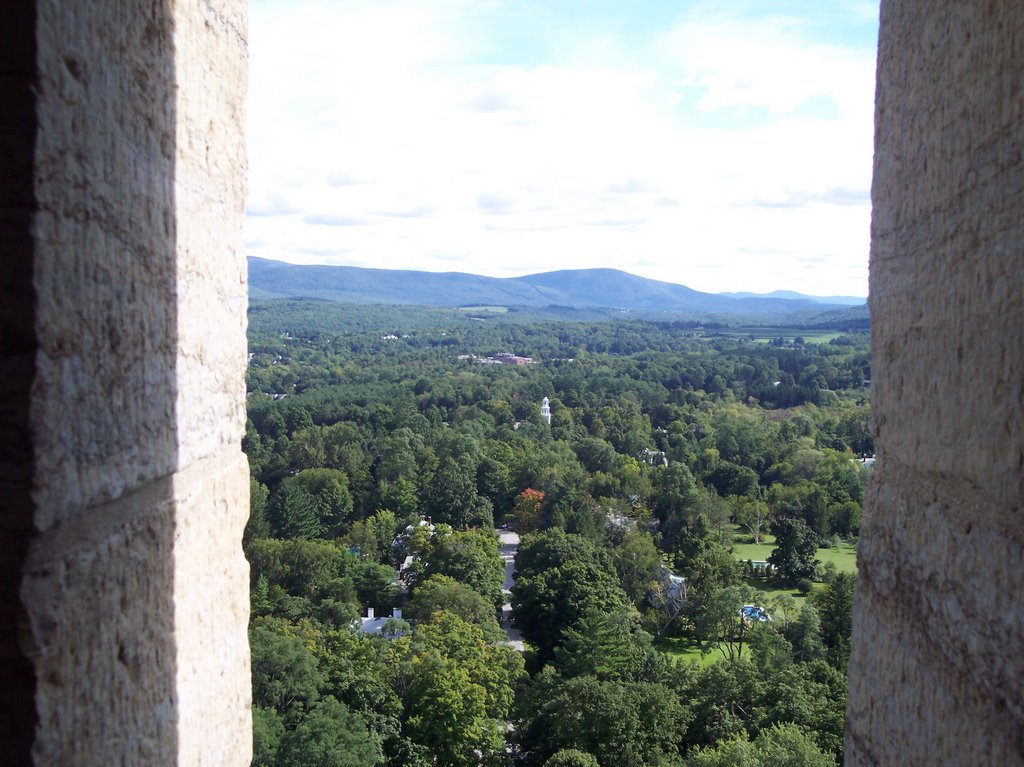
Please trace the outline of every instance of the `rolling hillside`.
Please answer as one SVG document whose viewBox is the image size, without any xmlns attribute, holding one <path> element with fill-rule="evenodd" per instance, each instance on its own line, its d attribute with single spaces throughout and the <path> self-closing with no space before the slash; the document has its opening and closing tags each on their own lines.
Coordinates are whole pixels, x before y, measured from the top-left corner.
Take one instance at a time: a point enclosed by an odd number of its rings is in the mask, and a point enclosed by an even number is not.
<svg viewBox="0 0 1024 767">
<path fill-rule="evenodd" d="M 442 273 L 335 266 L 297 265 L 249 257 L 250 296 L 255 299 L 288 298 L 312 298 L 356 304 L 395 304 L 443 307 L 494 305 L 521 307 L 544 307 L 603 308 L 642 312 L 730 315 L 774 315 L 812 310 L 816 312 L 841 307 L 810 298 L 736 297 L 698 292 L 684 286 L 645 278 L 614 269 L 565 270 L 528 275 L 517 278 L 494 278 L 456 272 Z"/>
</svg>

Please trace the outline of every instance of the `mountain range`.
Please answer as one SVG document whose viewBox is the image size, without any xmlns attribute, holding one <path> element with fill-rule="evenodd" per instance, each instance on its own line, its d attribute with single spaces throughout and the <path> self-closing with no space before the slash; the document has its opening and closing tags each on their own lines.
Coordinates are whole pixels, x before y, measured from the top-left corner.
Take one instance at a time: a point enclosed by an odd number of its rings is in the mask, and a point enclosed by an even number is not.
<svg viewBox="0 0 1024 767">
<path fill-rule="evenodd" d="M 767 295 L 703 293 L 681 285 L 641 277 L 618 270 L 607 268 L 553 271 L 512 278 L 495 278 L 456 272 L 437 273 L 406 270 L 389 270 L 345 266 L 299 265 L 253 257 L 248 258 L 250 297 L 254 299 L 309 298 L 356 304 L 395 304 L 443 307 L 470 307 L 474 306 L 602 308 L 636 312 L 729 315 L 770 315 L 849 308 L 854 298 L 844 297 L 820 298 L 788 292 Z"/>
<path fill-rule="evenodd" d="M 725 292 L 716 294 L 736 298 L 780 298 L 794 300 L 808 299 L 823 304 L 853 306 L 865 305 L 867 299 L 863 297 L 843 295 L 823 296 L 813 296 L 785 290 L 777 290 L 767 293 L 737 292 Z"/>
</svg>

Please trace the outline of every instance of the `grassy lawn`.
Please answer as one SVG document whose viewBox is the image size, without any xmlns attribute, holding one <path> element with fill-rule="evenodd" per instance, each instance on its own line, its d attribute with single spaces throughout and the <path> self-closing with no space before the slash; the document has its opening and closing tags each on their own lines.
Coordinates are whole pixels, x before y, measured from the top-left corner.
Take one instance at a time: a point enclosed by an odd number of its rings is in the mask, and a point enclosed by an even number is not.
<svg viewBox="0 0 1024 767">
<path fill-rule="evenodd" d="M 738 560 L 744 561 L 748 560 L 763 561 L 767 561 L 769 555 L 774 548 L 774 538 L 768 534 L 762 537 L 762 543 L 758 544 L 748 543 L 733 543 L 734 555 Z"/>
<path fill-rule="evenodd" d="M 856 554 L 855 545 L 844 544 L 837 548 L 818 548 L 815 557 L 823 563 L 832 562 L 840 572 L 856 573 Z M 748 577 L 744 581 L 758 592 L 759 602 L 766 602 L 780 593 L 789 593 L 796 600 L 796 609 L 800 610 L 807 599 L 796 590 L 767 583 L 763 578 Z M 774 539 L 771 535 L 762 536 L 762 544 L 746 543 L 733 543 L 734 556 L 741 561 L 751 560 L 766 561 L 774 547 Z M 823 587 L 821 583 L 814 583 L 814 590 L 818 591 Z"/>
<path fill-rule="evenodd" d="M 843 543 L 842 547 L 825 549 L 820 547 L 815 555 L 822 563 L 829 562 L 834 563 L 839 572 L 856 573 L 856 553 L 855 546 Z M 762 543 L 758 544 L 746 543 L 733 543 L 734 556 L 740 561 L 753 560 L 766 561 L 774 547 L 774 539 L 771 535 L 762 536 Z"/>
<path fill-rule="evenodd" d="M 843 331 L 799 329 L 780 327 L 754 327 L 750 328 L 737 328 L 716 330 L 705 335 L 709 337 L 722 336 L 740 338 L 751 338 L 756 343 L 767 343 L 778 337 L 783 337 L 787 342 L 791 342 L 797 337 L 802 337 L 806 343 L 826 343 L 842 335 Z"/>
<path fill-rule="evenodd" d="M 840 548 L 818 549 L 816 557 L 823 562 L 833 562 L 840 572 L 856 573 L 857 569 L 856 564 L 856 551 L 854 546 L 849 544 L 843 544 Z"/>
<path fill-rule="evenodd" d="M 692 639 L 681 637 L 657 637 L 653 643 L 654 648 L 668 656 L 673 663 L 686 662 L 696 663 L 704 667 L 722 660 L 726 657 L 722 651 L 716 648 L 706 655 L 702 655 L 699 643 Z"/>
<path fill-rule="evenodd" d="M 693 662 L 705 667 L 722 659 L 726 656 L 718 649 L 702 656 L 700 644 L 691 638 L 675 637 L 657 637 L 653 644 L 655 649 L 667 655 L 672 662 Z M 764 578 L 746 577 L 743 581 L 755 590 L 755 602 L 760 605 L 769 605 L 774 598 L 781 594 L 789 594 L 794 600 L 792 619 L 803 607 L 808 598 L 794 589 L 768 583 Z M 856 573 L 856 554 L 854 545 L 844 544 L 839 548 L 818 549 L 816 556 L 821 562 L 832 562 L 840 572 Z M 774 537 L 766 535 L 759 544 L 733 542 L 734 557 L 740 561 L 752 560 L 766 561 L 774 547 Z M 812 594 L 824 588 L 823 584 L 814 583 Z M 736 536 L 740 538 L 743 534 L 737 531 Z"/>
<path fill-rule="evenodd" d="M 482 306 L 470 306 L 458 307 L 457 311 L 468 314 L 506 314 L 510 310 L 505 306 L 495 306 L 484 305 Z"/>
<path fill-rule="evenodd" d="M 800 612 L 808 598 L 795 589 L 767 583 L 764 578 L 747 577 L 743 579 L 745 583 L 755 590 L 755 603 L 762 606 L 767 606 L 773 598 L 783 593 L 788 594 L 794 599 L 794 612 Z M 821 584 L 814 584 L 814 590 L 821 588 Z M 774 615 L 774 611 L 769 609 L 770 613 Z"/>
</svg>

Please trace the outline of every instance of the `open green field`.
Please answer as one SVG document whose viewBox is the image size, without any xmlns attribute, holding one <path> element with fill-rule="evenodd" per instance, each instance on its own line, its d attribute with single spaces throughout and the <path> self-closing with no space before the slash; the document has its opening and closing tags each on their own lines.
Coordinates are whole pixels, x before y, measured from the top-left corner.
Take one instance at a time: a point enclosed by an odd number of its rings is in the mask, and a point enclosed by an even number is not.
<svg viewBox="0 0 1024 767">
<path fill-rule="evenodd" d="M 458 311 L 467 314 L 481 315 L 486 314 L 507 314 L 509 310 L 507 306 L 488 305 L 483 306 L 466 306 L 458 307 Z"/>
<path fill-rule="evenodd" d="M 744 561 L 748 560 L 763 561 L 767 561 L 769 555 L 774 548 L 774 539 L 771 535 L 762 536 L 762 541 L 760 544 L 746 543 L 733 543 L 734 556 L 739 560 Z"/>
<path fill-rule="evenodd" d="M 700 643 L 689 638 L 677 637 L 657 637 L 653 643 L 654 648 L 668 656 L 673 663 L 684 662 L 696 663 L 705 667 L 711 664 L 722 660 L 726 657 L 722 651 L 716 648 L 704 656 L 701 651 Z"/>
<path fill-rule="evenodd" d="M 800 337 L 807 343 L 826 343 L 844 334 L 843 331 L 833 330 L 815 330 L 779 327 L 745 327 L 722 330 L 716 330 L 708 335 L 736 338 L 749 338 L 758 343 L 766 343 L 775 338 L 783 337 L 787 342 L 792 342 L 795 338 Z"/>
<path fill-rule="evenodd" d="M 826 549 L 818 549 L 816 557 L 824 563 L 829 562 L 834 563 L 840 572 L 856 573 L 857 571 L 855 546 L 843 543 L 842 547 Z"/>
<path fill-rule="evenodd" d="M 782 594 L 787 594 L 793 598 L 794 604 L 794 614 L 802 609 L 808 598 L 793 588 L 768 583 L 762 578 L 746 577 L 743 581 L 755 591 L 755 603 L 761 606 L 770 608 L 773 599 Z M 812 593 L 823 586 L 820 584 L 815 584 Z M 769 609 L 770 613 L 774 615 L 774 610 Z"/>
<path fill-rule="evenodd" d="M 819 547 L 815 556 L 822 562 L 833 562 L 840 572 L 856 573 L 856 553 L 855 546 L 844 543 L 841 547 L 824 549 Z M 774 538 L 768 535 L 762 537 L 762 543 L 758 544 L 746 543 L 733 543 L 734 556 L 741 561 L 751 560 L 760 561 L 766 561 L 774 547 Z"/>
<path fill-rule="evenodd" d="M 856 573 L 856 551 L 854 545 L 844 543 L 841 547 L 819 548 L 814 556 L 823 563 L 832 562 L 840 572 Z M 753 588 L 757 593 L 759 603 L 767 603 L 774 597 L 783 593 L 788 593 L 794 598 L 796 611 L 802 608 L 807 598 L 794 589 L 767 583 L 764 578 L 748 577 L 744 581 Z M 746 543 L 732 543 L 734 555 L 739 561 L 766 561 L 774 547 L 774 538 L 770 535 L 762 536 L 762 544 Z M 814 583 L 814 592 L 824 587 L 819 583 Z"/>
</svg>

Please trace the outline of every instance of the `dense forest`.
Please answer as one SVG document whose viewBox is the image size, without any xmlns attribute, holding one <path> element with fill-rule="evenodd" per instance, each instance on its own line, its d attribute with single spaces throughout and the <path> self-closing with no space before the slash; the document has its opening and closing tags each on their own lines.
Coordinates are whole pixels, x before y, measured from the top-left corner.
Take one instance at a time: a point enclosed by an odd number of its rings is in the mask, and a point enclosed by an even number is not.
<svg viewBox="0 0 1024 767">
<path fill-rule="evenodd" d="M 255 765 L 426 765 L 631 766 L 834 765 L 842 762 L 846 679 L 854 578 L 852 560 L 872 442 L 868 421 L 869 352 L 867 332 L 709 327 L 693 321 L 536 321 L 497 313 L 280 301 L 254 303 L 250 311 L 248 419 L 244 445 L 252 469 L 252 512 L 243 543 L 251 565 Z M 514 587 L 504 595 L 505 568 L 496 527 L 519 532 Z M 504 352 L 532 359 L 532 364 L 497 364 L 492 358 Z M 389 616 L 402 612 L 368 634 L 364 615 Z M 509 628 L 523 636 L 524 653 L 507 643 Z M 511 624 L 500 619 L 505 601 L 512 601 Z M 544 397 L 550 401 L 550 424 L 540 412 Z"/>
</svg>

